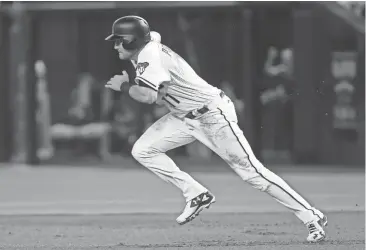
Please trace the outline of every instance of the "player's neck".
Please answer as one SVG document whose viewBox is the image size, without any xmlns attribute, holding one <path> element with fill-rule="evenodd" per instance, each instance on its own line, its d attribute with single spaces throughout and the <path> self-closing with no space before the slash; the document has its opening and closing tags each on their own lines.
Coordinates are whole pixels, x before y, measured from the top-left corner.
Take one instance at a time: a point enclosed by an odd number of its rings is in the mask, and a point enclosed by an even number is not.
<svg viewBox="0 0 366 250">
<path fill-rule="evenodd" d="M 139 51 L 135 51 L 137 52 L 135 53 L 134 54 L 131 58 L 132 61 L 136 63 L 137 63 L 138 57 L 139 54 L 141 50 L 137 50 Z"/>
<path fill-rule="evenodd" d="M 142 50 L 143 50 L 146 45 L 146 43 L 144 46 L 135 52 L 131 58 L 131 60 L 135 62 L 136 64 L 138 60 L 138 56 Z"/>
</svg>

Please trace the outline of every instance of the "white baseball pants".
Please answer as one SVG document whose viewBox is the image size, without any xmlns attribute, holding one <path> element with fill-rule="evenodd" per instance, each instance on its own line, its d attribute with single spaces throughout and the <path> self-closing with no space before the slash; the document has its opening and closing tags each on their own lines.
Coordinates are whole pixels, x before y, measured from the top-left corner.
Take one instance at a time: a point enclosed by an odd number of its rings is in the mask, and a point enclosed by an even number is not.
<svg viewBox="0 0 366 250">
<path fill-rule="evenodd" d="M 252 150 L 237 123 L 237 118 L 234 106 L 230 99 L 225 96 L 218 101 L 215 109 L 209 111 L 200 117 L 195 119 L 191 119 L 185 118 L 181 119 L 169 113 L 158 120 L 143 134 L 135 144 L 132 150 L 133 157 L 140 163 L 164 180 L 173 184 L 181 190 L 187 202 L 203 192 L 208 190 L 195 180 L 187 173 L 179 169 L 172 159 L 165 154 L 167 151 L 192 142 L 198 140 L 204 144 L 226 161 L 235 172 L 245 181 L 255 188 L 268 194 L 280 203 L 293 211 L 298 218 L 305 224 L 316 219 L 323 217 L 322 213 L 313 207 L 295 191 L 281 178 L 263 166 L 256 158 Z"/>
</svg>

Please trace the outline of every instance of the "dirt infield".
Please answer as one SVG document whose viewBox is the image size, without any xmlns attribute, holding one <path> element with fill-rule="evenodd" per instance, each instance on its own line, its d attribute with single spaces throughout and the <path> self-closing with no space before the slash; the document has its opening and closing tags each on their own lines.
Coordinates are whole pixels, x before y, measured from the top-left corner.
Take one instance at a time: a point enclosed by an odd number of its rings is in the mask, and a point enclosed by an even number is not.
<svg viewBox="0 0 366 250">
<path fill-rule="evenodd" d="M 320 244 L 311 244 L 304 241 L 307 234 L 305 227 L 292 215 L 287 213 L 242 213 L 238 214 L 220 213 L 204 213 L 195 220 L 185 226 L 180 226 L 175 223 L 175 214 L 145 214 L 141 215 L 133 214 L 97 216 L 6 216 L 0 217 L 0 249 L 60 249 L 165 249 L 211 249 L 233 249 L 268 250 L 272 249 L 293 250 L 317 249 L 322 250 L 360 250 L 365 248 L 364 233 L 364 224 L 365 218 L 363 212 L 335 212 L 329 214 L 328 238 Z"/>
<path fill-rule="evenodd" d="M 60 167 L 20 168 L 5 167 L 0 169 L 0 249 L 8 250 L 55 249 L 91 249 L 162 249 L 166 250 L 179 249 L 199 250 L 203 249 L 264 250 L 306 250 L 310 249 L 331 250 L 360 250 L 365 248 L 365 190 L 365 171 L 351 171 L 321 170 L 317 168 L 295 169 L 289 171 L 278 169 L 278 173 L 303 196 L 328 215 L 329 223 L 327 241 L 315 245 L 306 243 L 307 230 L 288 210 L 281 206 L 265 194 L 253 189 L 231 171 L 211 172 L 193 172 L 192 175 L 210 189 L 216 196 L 217 202 L 194 221 L 184 226 L 177 225 L 175 220 L 185 203 L 179 191 L 169 184 L 162 181 L 149 171 L 116 169 L 90 168 L 64 168 Z"/>
</svg>

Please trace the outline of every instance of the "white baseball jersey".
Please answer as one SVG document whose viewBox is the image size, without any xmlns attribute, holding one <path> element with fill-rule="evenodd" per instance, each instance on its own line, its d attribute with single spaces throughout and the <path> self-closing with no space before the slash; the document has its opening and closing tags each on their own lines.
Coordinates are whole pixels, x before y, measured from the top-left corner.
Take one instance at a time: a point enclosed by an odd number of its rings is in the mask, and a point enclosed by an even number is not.
<svg viewBox="0 0 366 250">
<path fill-rule="evenodd" d="M 199 76 L 196 73 L 186 61 L 176 53 L 166 46 L 160 43 L 151 40 L 143 49 L 139 54 L 137 62 L 136 73 L 136 78 L 135 80 L 138 85 L 140 80 L 141 81 L 161 94 L 162 88 L 164 85 L 164 95 L 162 99 L 169 110 L 175 113 L 185 114 L 193 110 L 201 107 L 219 95 L 220 91 L 219 89 L 209 84 Z"/>
</svg>

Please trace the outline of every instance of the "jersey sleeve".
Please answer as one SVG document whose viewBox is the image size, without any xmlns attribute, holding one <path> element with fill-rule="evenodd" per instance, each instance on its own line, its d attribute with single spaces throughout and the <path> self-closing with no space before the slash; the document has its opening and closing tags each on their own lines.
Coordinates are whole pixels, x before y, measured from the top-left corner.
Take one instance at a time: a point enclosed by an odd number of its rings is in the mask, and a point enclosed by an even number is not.
<svg viewBox="0 0 366 250">
<path fill-rule="evenodd" d="M 138 60 L 136 67 L 136 75 L 135 82 L 140 85 L 145 85 L 157 91 L 158 91 L 159 87 L 161 83 L 170 81 L 170 75 L 166 69 L 164 68 L 161 60 L 159 48 L 158 44 L 148 44 L 140 54 Z"/>
</svg>

